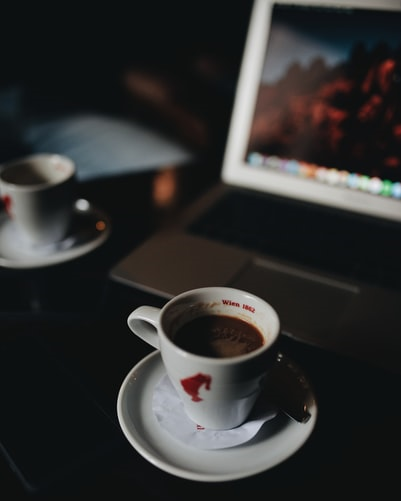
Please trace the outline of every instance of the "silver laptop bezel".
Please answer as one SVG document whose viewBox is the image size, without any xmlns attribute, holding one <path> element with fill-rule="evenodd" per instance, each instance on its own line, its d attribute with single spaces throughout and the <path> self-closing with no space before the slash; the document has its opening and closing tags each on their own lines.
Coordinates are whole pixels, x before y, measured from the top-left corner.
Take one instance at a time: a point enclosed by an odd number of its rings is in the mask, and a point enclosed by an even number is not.
<svg viewBox="0 0 401 501">
<path fill-rule="evenodd" d="M 259 78 L 264 62 L 266 43 L 269 32 L 272 7 L 275 3 L 288 4 L 313 5 L 346 8 L 359 7 L 383 10 L 392 10 L 401 11 L 401 0 L 393 0 L 255 0 L 251 16 L 249 29 L 243 55 L 243 60 L 237 84 L 237 88 L 223 163 L 222 179 L 225 183 L 304 200 L 372 216 L 401 222 L 401 200 L 379 196 L 346 188 L 333 187 L 327 184 L 309 181 L 298 177 L 285 175 L 267 169 L 250 167 L 244 160 L 249 135 L 243 133 L 250 129 L 259 82 Z"/>
</svg>

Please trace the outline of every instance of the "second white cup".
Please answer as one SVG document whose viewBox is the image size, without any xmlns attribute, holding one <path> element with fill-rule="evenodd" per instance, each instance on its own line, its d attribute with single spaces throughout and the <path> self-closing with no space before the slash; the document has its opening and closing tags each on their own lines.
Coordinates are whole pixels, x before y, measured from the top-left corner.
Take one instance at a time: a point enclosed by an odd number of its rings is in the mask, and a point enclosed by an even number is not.
<svg viewBox="0 0 401 501">
<path fill-rule="evenodd" d="M 0 166 L 0 195 L 6 210 L 15 225 L 22 242 L 29 246 L 43 246 L 59 242 L 66 236 L 70 225 L 75 199 L 75 190 L 76 186 L 75 175 L 76 168 L 74 163 L 70 158 L 55 154 L 34 154 L 13 161 Z"/>
</svg>

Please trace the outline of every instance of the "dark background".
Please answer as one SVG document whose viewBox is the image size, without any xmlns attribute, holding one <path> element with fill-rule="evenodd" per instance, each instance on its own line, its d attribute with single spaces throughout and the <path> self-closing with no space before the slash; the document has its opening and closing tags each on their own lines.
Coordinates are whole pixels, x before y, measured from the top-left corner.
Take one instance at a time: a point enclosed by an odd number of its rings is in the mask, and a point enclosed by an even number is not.
<svg viewBox="0 0 401 501">
<path fill-rule="evenodd" d="M 248 0 L 188 2 L 174 0 L 147 2 L 108 2 L 55 3 L 44 6 L 37 4 L 8 4 L 2 8 L 0 38 L 0 90 L 18 85 L 22 92 L 21 120 L 33 116 L 88 111 L 127 115 L 163 129 L 201 151 L 219 151 L 223 145 L 252 2 Z M 11 143 L 19 141 L 10 136 L 8 150 L 4 147 L 0 154 L 3 158 L 16 155 Z M 139 74 L 147 76 L 146 83 L 138 88 L 132 81 L 132 75 Z M 164 93 L 169 97 L 160 100 L 160 92 Z M 154 86 L 160 90 L 159 94 L 153 91 Z"/>
<path fill-rule="evenodd" d="M 31 460 L 37 469 L 43 461 L 54 465 L 71 447 L 63 434 L 81 430 L 79 418 L 75 423 L 68 416 L 51 421 L 52 396 L 62 383 L 48 367 L 49 357 L 40 358 L 42 342 L 60 359 L 75 382 L 90 390 L 111 416 L 112 449 L 105 448 L 90 458 L 89 464 L 52 481 L 47 491 L 28 492 L 4 455 L 0 455 L 0 499 L 8 499 L 182 499 L 213 499 L 256 496 L 268 499 L 333 499 L 378 495 L 378 499 L 389 498 L 399 491 L 399 451 L 401 446 L 399 397 L 401 388 L 399 375 L 283 338 L 281 348 L 302 367 L 316 391 L 319 412 L 316 429 L 304 447 L 285 462 L 264 473 L 239 481 L 213 484 L 188 481 L 162 472 L 139 455 L 122 436 L 115 414 L 117 393 L 125 376 L 150 350 L 130 333 L 125 321 L 129 313 L 140 304 L 163 305 L 163 299 L 109 281 L 108 270 L 134 246 L 140 244 L 149 234 L 164 225 L 218 176 L 219 164 L 226 133 L 251 1 L 207 1 L 197 2 L 110 2 L 95 4 L 52 3 L 43 8 L 36 1 L 26 5 L 11 4 L 1 8 L 0 50 L 0 82 L 3 88 L 20 83 L 24 90 L 23 114 L 70 112 L 74 110 L 94 110 L 130 116 L 168 131 L 199 151 L 199 164 L 187 166 L 91 181 L 79 185 L 80 195 L 102 208 L 112 219 L 112 236 L 97 250 L 72 261 L 48 268 L 28 270 L 0 269 L 0 332 L 2 368 L 0 375 L 0 438 L 4 444 L 12 440 L 12 450 Z M 7 122 L 0 130 L 9 137 L 0 153 L 2 159 L 24 150 Z M 174 196 L 161 206 L 153 195 L 167 171 L 174 185 Z M 24 438 L 28 429 L 28 438 L 40 442 L 33 448 Z M 138 76 L 147 76 L 147 85 L 138 86 Z M 76 459 L 83 459 L 77 439 Z M 166 99 L 148 89 L 158 89 Z M 35 384 L 43 374 L 42 385 Z M 89 438 L 84 434 L 82 444 Z"/>
</svg>

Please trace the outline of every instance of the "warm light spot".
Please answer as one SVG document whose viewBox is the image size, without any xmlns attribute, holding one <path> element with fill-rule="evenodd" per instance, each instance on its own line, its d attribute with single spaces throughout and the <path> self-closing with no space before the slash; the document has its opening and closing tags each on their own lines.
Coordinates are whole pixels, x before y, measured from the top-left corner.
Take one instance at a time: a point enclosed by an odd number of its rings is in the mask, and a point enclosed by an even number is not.
<svg viewBox="0 0 401 501">
<path fill-rule="evenodd" d="M 106 225 L 104 221 L 102 220 L 100 220 L 96 222 L 96 229 L 99 231 L 104 231 L 106 229 Z"/>
<path fill-rule="evenodd" d="M 176 172 L 174 168 L 169 168 L 161 171 L 156 175 L 154 179 L 153 190 L 153 198 L 155 205 L 161 207 L 165 207 L 170 205 L 174 202 L 177 190 L 177 185 Z"/>
</svg>

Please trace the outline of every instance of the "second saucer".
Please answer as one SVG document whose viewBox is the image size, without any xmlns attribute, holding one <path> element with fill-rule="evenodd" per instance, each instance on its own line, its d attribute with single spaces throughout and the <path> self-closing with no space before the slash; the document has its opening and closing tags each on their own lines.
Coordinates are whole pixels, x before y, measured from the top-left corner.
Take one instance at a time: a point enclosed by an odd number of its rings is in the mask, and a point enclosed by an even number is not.
<svg viewBox="0 0 401 501">
<path fill-rule="evenodd" d="M 14 225 L 5 212 L 0 212 L 0 266 L 18 269 L 43 267 L 60 263 L 74 259 L 91 251 L 100 246 L 109 237 L 111 226 L 109 217 L 85 199 L 78 199 L 75 203 L 72 225 L 68 235 L 58 243 L 39 247 L 29 247 L 21 243 L 18 233 Z"/>
</svg>

